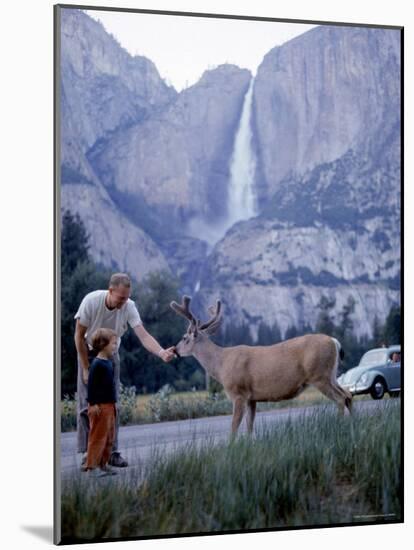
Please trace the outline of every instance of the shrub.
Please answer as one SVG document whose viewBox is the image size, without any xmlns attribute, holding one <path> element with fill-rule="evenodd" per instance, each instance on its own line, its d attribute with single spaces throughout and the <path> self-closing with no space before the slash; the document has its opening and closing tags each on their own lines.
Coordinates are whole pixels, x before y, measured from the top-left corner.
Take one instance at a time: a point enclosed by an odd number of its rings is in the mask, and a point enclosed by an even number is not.
<svg viewBox="0 0 414 550">
<path fill-rule="evenodd" d="M 166 384 L 151 398 L 147 406 L 148 411 L 150 417 L 152 421 L 159 422 L 169 418 L 170 414 L 170 397 L 173 392 L 173 388 L 168 384 Z"/>
<path fill-rule="evenodd" d="M 61 428 L 62 432 L 69 431 L 76 429 L 77 418 L 76 405 L 76 400 L 71 399 L 69 395 L 65 395 L 61 403 Z"/>
<path fill-rule="evenodd" d="M 122 384 L 121 383 L 120 388 L 119 400 L 118 400 L 120 411 L 120 425 L 128 425 L 131 421 L 135 419 L 136 413 L 136 390 L 135 386 L 127 387 Z"/>
<path fill-rule="evenodd" d="M 180 397 L 173 397 L 173 392 L 171 387 L 166 385 L 154 396 L 150 400 L 147 406 L 147 411 L 148 421 L 152 422 L 156 422 L 187 419 L 213 416 L 232 413 L 232 405 L 226 398 L 223 393 L 209 393 L 206 397 L 200 398 L 194 391 L 194 399 L 184 399 Z"/>
</svg>

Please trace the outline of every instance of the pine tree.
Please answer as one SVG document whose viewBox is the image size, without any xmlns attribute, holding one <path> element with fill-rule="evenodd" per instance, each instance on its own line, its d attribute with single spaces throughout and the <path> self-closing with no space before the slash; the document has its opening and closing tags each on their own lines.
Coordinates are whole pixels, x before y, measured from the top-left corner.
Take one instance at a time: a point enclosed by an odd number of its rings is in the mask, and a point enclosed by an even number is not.
<svg viewBox="0 0 414 550">
<path fill-rule="evenodd" d="M 375 316 L 374 319 L 372 333 L 372 339 L 370 345 L 370 347 L 381 347 L 384 343 L 384 326 L 380 324 L 379 320 L 377 316 Z"/>
<path fill-rule="evenodd" d="M 89 260 L 89 253 L 88 236 L 84 225 L 78 213 L 74 216 L 68 209 L 63 213 L 62 220 L 61 245 L 61 263 L 62 275 L 70 275 L 79 263 L 85 262 Z"/>
<path fill-rule="evenodd" d="M 265 322 L 261 321 L 258 328 L 257 343 L 257 345 L 266 346 L 266 345 L 270 345 L 275 342 L 273 342 L 273 332 L 272 330 Z"/>
<path fill-rule="evenodd" d="M 391 309 L 386 319 L 384 329 L 384 339 L 387 345 L 397 345 L 401 343 L 401 309 L 399 305 L 394 305 Z"/>
<path fill-rule="evenodd" d="M 347 302 L 343 307 L 341 314 L 341 321 L 339 329 L 339 337 L 346 338 L 347 336 L 352 334 L 354 328 L 354 324 L 352 318 L 352 316 L 355 310 L 355 299 L 351 296 L 349 296 Z"/>
<path fill-rule="evenodd" d="M 61 294 L 60 298 L 61 318 L 61 381 L 62 395 L 73 394 L 76 390 L 77 364 L 77 353 L 74 341 L 75 325 L 74 316 L 83 298 L 88 292 L 101 288 L 107 288 L 110 274 L 99 271 L 89 257 L 89 252 L 88 236 L 84 225 L 78 214 L 74 215 L 69 211 L 65 211 L 62 217 L 61 250 Z"/>
<path fill-rule="evenodd" d="M 270 343 L 278 343 L 282 341 L 282 338 L 281 331 L 277 322 L 275 321 L 271 329 L 272 338 L 272 342 Z"/>
<path fill-rule="evenodd" d="M 289 326 L 287 330 L 286 331 L 284 339 L 287 340 L 298 336 L 299 334 L 299 333 L 298 329 L 294 326 Z"/>
<path fill-rule="evenodd" d="M 332 311 L 336 302 L 335 298 L 330 300 L 326 297 L 322 296 L 317 307 L 320 311 L 317 321 L 316 326 L 316 331 L 325 334 L 333 336 L 335 333 L 335 325 L 332 319 Z"/>
</svg>

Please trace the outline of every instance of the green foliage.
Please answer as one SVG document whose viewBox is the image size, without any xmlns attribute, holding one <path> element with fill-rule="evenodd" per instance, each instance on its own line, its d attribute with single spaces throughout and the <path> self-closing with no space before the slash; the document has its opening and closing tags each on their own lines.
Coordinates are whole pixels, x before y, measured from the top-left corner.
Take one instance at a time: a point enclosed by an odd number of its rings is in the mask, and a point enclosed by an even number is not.
<svg viewBox="0 0 414 550">
<path fill-rule="evenodd" d="M 74 430 L 76 429 L 77 419 L 76 401 L 71 399 L 69 395 L 65 395 L 61 403 L 61 431 L 64 432 Z"/>
<path fill-rule="evenodd" d="M 213 395 L 215 394 L 219 394 L 223 395 L 224 390 L 222 385 L 216 380 L 208 375 L 208 381 L 207 388 L 209 393 Z"/>
<path fill-rule="evenodd" d="M 365 350 L 366 341 L 364 344 L 357 339 L 353 332 L 353 327 L 352 314 L 354 313 L 355 305 L 354 299 L 350 296 L 347 302 L 344 306 L 340 315 L 340 322 L 337 326 L 333 320 L 333 309 L 337 300 L 322 296 L 318 305 L 320 311 L 317 322 L 316 331 L 337 338 L 340 342 L 346 358 L 340 363 L 337 374 L 341 374 L 350 368 L 354 367 L 357 363 Z"/>
<path fill-rule="evenodd" d="M 143 469 L 136 469 L 115 483 L 94 483 L 82 476 L 62 483 L 62 536 L 65 543 L 117 537 L 132 537 L 286 527 L 385 521 L 401 521 L 402 492 L 401 479 L 400 403 L 393 400 L 368 415 L 362 412 L 351 418 L 344 418 L 324 409 L 263 428 L 254 439 L 242 436 L 231 442 L 218 443 L 211 438 L 189 442 L 183 448 L 169 452 L 155 452 Z"/>
<path fill-rule="evenodd" d="M 312 333 L 313 331 L 311 326 L 306 324 L 303 324 L 298 327 L 294 326 L 293 325 L 288 327 L 285 333 L 284 338 L 280 338 L 280 341 L 289 339 Z"/>
<path fill-rule="evenodd" d="M 232 403 L 225 398 L 223 393 L 209 393 L 207 397 L 190 399 L 185 400 L 179 397 L 174 397 L 174 391 L 172 387 L 167 384 L 160 389 L 149 401 L 147 405 L 147 417 L 149 422 L 157 422 L 186 419 L 213 416 L 223 414 L 230 414 L 232 410 Z"/>
<path fill-rule="evenodd" d="M 357 365 L 363 353 L 367 350 L 366 345 L 370 343 L 357 338 L 354 334 L 354 326 L 352 318 L 355 308 L 355 301 L 352 296 L 349 296 L 347 302 L 343 307 L 340 317 L 340 321 L 339 326 L 334 326 L 333 334 L 340 342 L 345 353 L 345 357 L 338 370 L 338 374 L 339 374 Z"/>
<path fill-rule="evenodd" d="M 242 322 L 241 324 L 231 323 L 227 324 L 221 335 L 218 339 L 220 345 L 229 346 L 234 346 L 243 344 L 246 345 L 253 345 L 253 339 L 250 331 L 249 324 Z"/>
<path fill-rule="evenodd" d="M 76 390 L 77 362 L 77 354 L 74 339 L 75 323 L 74 316 L 83 298 L 88 292 L 101 288 L 107 288 L 110 274 L 102 270 L 98 270 L 94 263 L 90 260 L 89 253 L 88 237 L 83 223 L 78 214 L 74 216 L 68 211 L 64 211 L 62 218 L 61 251 L 61 295 L 60 299 L 61 311 L 61 377 L 62 395 L 69 394 L 73 395 Z"/>
<path fill-rule="evenodd" d="M 338 370 L 338 374 L 341 374 L 347 370 L 356 366 L 363 354 L 369 349 L 382 346 L 383 344 L 390 345 L 393 343 L 400 343 L 401 317 L 400 310 L 400 306 L 393 306 L 388 315 L 385 323 L 382 327 L 376 316 L 373 321 L 373 334 L 372 338 L 363 337 L 358 339 L 354 333 L 354 327 L 352 319 L 355 308 L 355 300 L 350 296 L 347 302 L 343 307 L 340 317 L 340 321 L 338 325 L 334 324 L 332 311 L 335 305 L 335 300 L 330 300 L 323 295 L 318 306 L 320 310 L 316 328 L 317 332 L 325 333 L 337 338 L 340 342 L 345 353 L 345 357 Z"/>
<path fill-rule="evenodd" d="M 316 331 L 321 333 L 331 335 L 333 336 L 335 331 L 335 327 L 334 323 L 332 319 L 332 311 L 335 306 L 336 300 L 334 299 L 331 300 L 324 296 L 322 296 L 317 307 L 320 311 L 317 321 L 316 326 Z"/>
<path fill-rule="evenodd" d="M 63 213 L 62 220 L 61 245 L 61 263 L 62 273 L 69 274 L 73 272 L 78 264 L 86 262 L 89 260 L 88 252 L 89 248 L 88 241 L 88 235 L 79 214 L 73 215 L 68 209 Z"/>
<path fill-rule="evenodd" d="M 171 385 L 165 384 L 150 400 L 147 406 L 149 410 L 150 416 L 154 422 L 159 422 L 164 420 L 170 416 L 170 397 L 173 392 Z"/>
<path fill-rule="evenodd" d="M 298 329 L 294 326 L 289 326 L 287 330 L 286 329 L 285 338 L 283 339 L 287 340 L 293 338 L 294 338 L 300 335 Z"/>
<path fill-rule="evenodd" d="M 400 306 L 393 306 L 390 311 L 386 319 L 386 320 L 383 332 L 384 340 L 388 345 L 395 345 L 401 343 L 401 310 Z"/>
<path fill-rule="evenodd" d="M 262 346 L 271 345 L 280 342 L 282 339 L 281 332 L 276 321 L 271 327 L 270 327 L 263 322 L 260 322 L 258 329 L 258 333 L 256 345 L 264 345 Z"/>
<path fill-rule="evenodd" d="M 121 382 L 120 387 L 120 391 L 118 403 L 119 403 L 120 425 L 127 425 L 131 423 L 135 419 L 136 399 L 136 389 L 134 386 L 130 387 L 126 387 Z"/>
<path fill-rule="evenodd" d="M 89 260 L 78 264 L 72 272 L 62 272 L 61 301 L 61 351 L 62 373 L 62 393 L 74 394 L 76 387 L 77 365 L 77 354 L 74 341 L 75 325 L 75 321 L 74 316 L 84 296 L 88 293 L 94 290 L 107 288 L 110 275 L 109 271 L 108 273 L 97 271 L 95 265 Z"/>
<path fill-rule="evenodd" d="M 373 324 L 373 332 L 372 341 L 374 345 L 374 347 L 381 347 L 384 343 L 384 326 L 380 324 L 380 323 L 377 316 L 375 316 Z"/>
<path fill-rule="evenodd" d="M 352 320 L 352 316 L 355 310 L 355 299 L 351 296 L 349 296 L 347 302 L 343 307 L 341 315 L 341 320 L 339 330 L 339 336 L 342 336 L 342 338 L 345 338 L 353 332 L 354 325 Z"/>
</svg>

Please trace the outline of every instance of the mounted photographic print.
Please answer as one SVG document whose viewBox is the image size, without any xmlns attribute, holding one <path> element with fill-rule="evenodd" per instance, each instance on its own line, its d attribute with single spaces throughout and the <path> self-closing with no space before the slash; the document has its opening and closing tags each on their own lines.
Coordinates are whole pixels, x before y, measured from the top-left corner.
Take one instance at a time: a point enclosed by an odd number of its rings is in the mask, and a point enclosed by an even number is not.
<svg viewBox="0 0 414 550">
<path fill-rule="evenodd" d="M 55 544 L 67 544 L 289 529 L 403 522 L 402 423 L 402 180 L 402 76 L 403 28 L 220 15 L 58 5 L 55 9 L 55 209 L 56 244 L 55 355 Z"/>
</svg>

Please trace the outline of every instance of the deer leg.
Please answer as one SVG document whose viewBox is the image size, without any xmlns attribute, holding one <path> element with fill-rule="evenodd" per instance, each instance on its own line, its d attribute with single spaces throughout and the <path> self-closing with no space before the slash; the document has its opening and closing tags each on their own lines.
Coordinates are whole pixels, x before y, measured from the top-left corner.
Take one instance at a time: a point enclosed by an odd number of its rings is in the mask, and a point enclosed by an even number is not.
<svg viewBox="0 0 414 550">
<path fill-rule="evenodd" d="M 345 405 L 347 408 L 349 412 L 349 414 L 352 414 L 352 401 L 353 397 L 351 393 L 337 384 L 338 383 L 334 382 L 333 385 L 335 389 L 341 392 L 345 399 Z"/>
<path fill-rule="evenodd" d="M 345 407 L 347 399 L 348 399 L 338 386 L 334 385 L 330 380 L 328 381 L 319 381 L 312 384 L 318 389 L 327 397 L 336 403 L 338 406 L 340 414 L 344 414 Z"/>
<path fill-rule="evenodd" d="M 240 397 L 236 397 L 233 402 L 233 406 L 232 431 L 232 436 L 235 436 L 242 420 L 245 411 L 245 407 L 246 403 L 244 399 Z"/>
<path fill-rule="evenodd" d="M 247 429 L 250 435 L 253 431 L 253 426 L 255 417 L 256 409 L 256 401 L 253 401 L 249 400 L 248 402 L 247 415 Z"/>
</svg>

